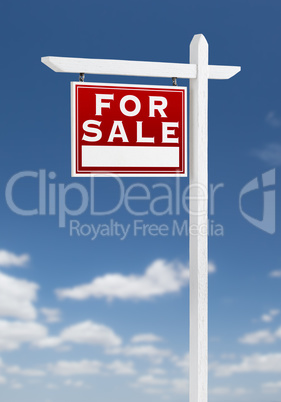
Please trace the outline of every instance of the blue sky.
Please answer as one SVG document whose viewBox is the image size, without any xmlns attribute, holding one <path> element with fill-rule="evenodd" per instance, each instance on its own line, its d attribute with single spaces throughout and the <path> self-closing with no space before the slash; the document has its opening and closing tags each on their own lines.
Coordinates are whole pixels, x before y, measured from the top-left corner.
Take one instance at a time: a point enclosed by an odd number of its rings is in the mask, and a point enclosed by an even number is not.
<svg viewBox="0 0 281 402">
<path fill-rule="evenodd" d="M 135 216 L 127 211 L 123 203 L 114 214 L 103 216 L 91 215 L 89 209 L 77 217 L 66 216 L 65 227 L 59 227 L 59 214 L 24 216 L 15 213 L 5 195 L 10 178 L 21 172 L 45 173 L 55 172 L 55 179 L 47 178 L 47 195 L 51 184 L 56 189 L 58 206 L 58 188 L 76 182 L 90 192 L 89 178 L 70 178 L 70 82 L 79 80 L 76 74 L 56 74 L 41 63 L 41 56 L 59 56 L 177 62 L 188 62 L 189 44 L 194 34 L 203 33 L 209 42 L 211 64 L 241 65 L 243 71 L 229 81 L 210 81 L 209 86 L 209 180 L 214 185 L 224 185 L 216 191 L 213 227 L 223 227 L 223 236 L 210 236 L 209 319 L 210 401 L 235 401 L 280 402 L 281 378 L 281 315 L 280 196 L 281 136 L 280 75 L 280 4 L 276 1 L 141 1 L 69 1 L 51 2 L 7 2 L 1 5 L 0 21 L 1 61 L 0 233 L 0 392 L 2 399 L 11 402 L 53 402 L 97 399 L 101 402 L 108 402 L 116 398 L 125 401 L 188 400 L 189 293 L 188 288 L 188 237 L 171 233 L 175 221 L 181 224 L 189 217 L 182 207 L 179 215 L 173 214 Z M 137 219 L 146 224 L 166 224 L 171 229 L 168 236 L 133 235 L 132 227 L 123 241 L 118 235 L 93 237 L 70 232 L 71 220 L 78 220 L 80 225 L 108 225 L 111 219 L 122 225 L 134 224 Z M 13 199 L 23 210 L 38 208 L 39 178 L 23 177 L 13 187 Z M 119 200 L 119 188 L 115 179 L 95 179 L 94 199 L 97 210 L 112 208 Z M 170 79 L 98 76 L 86 76 L 86 81 L 136 84 L 173 85 Z M 137 181 L 148 188 L 152 200 L 161 195 L 153 186 L 160 182 L 170 187 L 175 195 L 177 179 L 125 178 L 122 182 L 126 190 Z M 269 212 L 262 230 L 248 221 L 239 210 L 239 195 L 244 186 L 256 178 L 260 188 L 243 196 L 242 203 L 243 213 L 260 221 L 265 207 Z M 265 190 L 272 191 L 267 202 L 263 203 L 262 175 L 267 172 L 274 184 Z M 79 208 L 79 193 L 68 193 L 67 204 L 70 209 Z M 139 212 L 149 208 L 149 203 L 134 201 L 132 207 Z M 188 178 L 180 180 L 181 192 L 188 184 Z M 188 80 L 178 80 L 179 85 L 188 86 Z M 159 210 L 165 210 L 165 204 L 158 203 Z M 275 234 L 268 233 L 274 222 Z M 272 203 L 276 197 L 276 212 Z"/>
</svg>

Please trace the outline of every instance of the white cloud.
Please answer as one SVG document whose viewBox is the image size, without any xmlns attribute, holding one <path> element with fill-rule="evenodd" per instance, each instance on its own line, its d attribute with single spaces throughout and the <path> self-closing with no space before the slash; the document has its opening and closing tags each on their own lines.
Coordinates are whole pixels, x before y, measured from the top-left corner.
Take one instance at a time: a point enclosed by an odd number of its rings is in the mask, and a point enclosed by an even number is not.
<svg viewBox="0 0 281 402">
<path fill-rule="evenodd" d="M 280 310 L 276 309 L 271 309 L 267 314 L 263 314 L 261 317 L 261 321 L 266 322 L 272 322 L 274 318 L 275 317 L 280 314 Z"/>
<path fill-rule="evenodd" d="M 60 322 L 61 320 L 61 313 L 59 309 L 41 308 L 40 311 L 45 317 L 45 319 L 47 323 L 51 323 Z"/>
<path fill-rule="evenodd" d="M 83 300 L 91 297 L 98 298 L 105 298 L 110 301 L 115 299 L 128 300 L 148 300 L 152 298 L 166 294 L 179 292 L 188 282 L 189 278 L 189 270 L 183 264 L 176 262 L 170 263 L 164 260 L 158 259 L 153 262 L 145 271 L 142 276 L 133 274 L 126 276 L 118 273 L 110 274 L 95 278 L 92 282 L 67 289 L 60 289 L 56 290 L 57 296 L 61 299 L 67 298 L 79 300 Z M 211 263 L 209 269 L 211 273 L 216 271 L 214 264 Z"/>
<path fill-rule="evenodd" d="M 188 394 L 188 378 L 173 378 L 173 379 L 165 377 L 156 377 L 150 374 L 147 375 L 144 375 L 138 378 L 134 386 L 139 387 L 143 387 L 144 392 L 149 393 L 158 393 L 157 389 L 162 392 L 169 393 L 173 393 Z"/>
<path fill-rule="evenodd" d="M 220 377 L 227 377 L 232 375 L 236 373 L 281 373 L 281 353 L 271 354 L 255 354 L 243 357 L 240 363 L 230 364 L 223 364 L 215 363 L 211 365 L 211 368 L 214 372 L 215 376 Z"/>
<path fill-rule="evenodd" d="M 272 321 L 273 319 L 273 317 L 271 315 L 267 314 L 263 314 L 261 317 L 261 321 L 264 322 L 266 322 L 267 323 Z"/>
<path fill-rule="evenodd" d="M 105 374 L 126 375 L 132 375 L 136 374 L 133 362 L 129 361 L 128 362 L 124 362 L 117 360 L 110 363 L 106 363 L 95 360 L 89 360 L 85 359 L 80 361 L 58 361 L 57 363 L 48 365 L 48 370 L 54 374 L 61 376 L 89 375 Z"/>
<path fill-rule="evenodd" d="M 34 385 L 37 384 L 42 384 L 42 379 L 36 378 L 31 378 L 29 379 L 28 379 L 27 383 L 30 384 Z"/>
<path fill-rule="evenodd" d="M 166 390 L 159 388 L 161 389 L 157 388 L 145 388 L 144 391 L 146 394 L 157 395 L 161 395 L 165 393 L 166 391 Z"/>
<path fill-rule="evenodd" d="M 117 346 L 121 345 L 122 341 L 120 337 L 116 335 L 114 331 L 110 328 L 104 325 L 92 322 L 93 321 L 86 321 L 81 323 L 71 326 L 65 329 L 61 332 L 60 337 L 64 342 L 69 342 L 85 344 L 98 345 L 105 346 L 103 347 Z"/>
<path fill-rule="evenodd" d="M 56 351 L 61 352 L 68 352 L 72 350 L 74 348 L 70 345 L 63 345 L 59 344 L 56 348 Z"/>
<path fill-rule="evenodd" d="M 13 374 L 30 377 L 40 377 L 45 376 L 46 373 L 42 370 L 34 369 L 22 369 L 21 367 L 17 366 L 7 366 L 5 369 L 8 374 Z"/>
<path fill-rule="evenodd" d="M 254 345 L 263 343 L 268 344 L 273 343 L 279 339 L 281 339 L 281 327 L 279 327 L 275 332 L 271 332 L 268 330 L 262 330 L 255 332 L 247 334 L 246 334 L 239 339 L 239 342 L 245 344 Z M 271 310 L 275 312 L 278 310 Z"/>
<path fill-rule="evenodd" d="M 174 379 L 171 381 L 172 387 L 172 391 L 174 391 L 176 393 L 183 394 L 187 394 L 188 392 L 188 379 L 186 378 L 176 378 L 178 379 Z"/>
<path fill-rule="evenodd" d="M 83 322 L 67 327 L 57 336 L 41 338 L 33 344 L 39 348 L 56 348 L 62 346 L 63 348 L 65 343 L 72 343 L 93 345 L 97 345 L 102 346 L 107 348 L 120 346 L 122 343 L 122 339 L 110 328 L 104 325 L 97 323 L 90 321 L 91 320 Z"/>
<path fill-rule="evenodd" d="M 136 374 L 135 368 L 134 367 L 134 363 L 130 361 L 128 362 L 124 362 L 117 360 L 114 361 L 106 366 L 108 370 L 117 375 L 132 375 Z"/>
<path fill-rule="evenodd" d="M 109 354 L 116 355 L 122 354 L 121 355 L 137 357 L 143 358 L 144 357 L 149 359 L 158 364 L 162 362 L 164 358 L 171 357 L 172 355 L 171 351 L 167 349 L 162 349 L 154 347 L 156 346 L 150 345 L 139 345 L 137 346 L 128 346 L 121 348 L 112 348 L 107 350 L 108 355 Z"/>
<path fill-rule="evenodd" d="M 159 368 L 152 368 L 149 370 L 149 374 L 154 375 L 152 376 L 157 375 L 164 375 L 166 374 L 166 370 Z"/>
<path fill-rule="evenodd" d="M 3 316 L 17 318 L 25 320 L 32 320 L 36 318 L 36 310 L 33 304 L 36 300 L 39 287 L 37 284 L 24 280 L 15 278 L 7 275 L 3 273 L 0 273 L 0 316 Z"/>
<path fill-rule="evenodd" d="M 160 342 L 164 340 L 160 337 L 154 334 L 150 333 L 147 333 L 143 334 L 138 334 L 132 337 L 131 342 L 132 343 L 147 343 Z"/>
<path fill-rule="evenodd" d="M 232 353 L 225 353 L 221 355 L 221 358 L 225 360 L 234 360 L 236 357 L 236 355 Z"/>
<path fill-rule="evenodd" d="M 222 395 L 226 395 L 230 393 L 231 392 L 230 388 L 226 387 L 214 387 L 216 388 L 211 388 L 209 391 L 210 394 L 213 395 L 219 396 Z"/>
<path fill-rule="evenodd" d="M 3 385 L 7 383 L 7 379 L 5 377 L 1 376 L 0 377 L 0 385 Z"/>
<path fill-rule="evenodd" d="M 187 373 L 189 370 L 189 365 L 190 361 L 189 357 L 189 353 L 187 353 L 182 357 L 184 358 L 174 357 L 173 360 L 174 364 L 182 369 L 184 373 Z"/>
<path fill-rule="evenodd" d="M 57 389 L 58 387 L 56 384 L 52 383 L 48 383 L 46 386 L 47 389 Z"/>
<path fill-rule="evenodd" d="M 18 389 L 22 389 L 23 388 L 23 384 L 22 384 L 18 382 L 13 382 L 11 386 L 12 388 L 17 390 Z"/>
<path fill-rule="evenodd" d="M 48 367 L 49 371 L 57 375 L 64 376 L 80 375 L 91 374 L 100 374 L 103 365 L 100 361 L 92 360 L 82 360 L 80 361 L 59 361 L 54 364 L 50 364 Z"/>
<path fill-rule="evenodd" d="M 278 393 L 278 395 L 281 391 L 281 381 L 277 381 L 279 382 L 271 382 L 263 383 L 262 385 L 262 389 L 264 393 Z"/>
<path fill-rule="evenodd" d="M 188 270 L 181 263 L 169 263 L 163 260 L 156 260 L 147 268 L 143 275 L 130 275 L 126 276 L 121 274 L 108 274 L 102 277 L 95 278 L 91 283 L 79 286 L 69 289 L 61 289 L 56 291 L 59 298 L 70 298 L 79 300 L 86 299 L 90 297 L 101 298 L 105 298 L 109 300 L 118 299 L 126 300 L 129 299 L 141 299 L 146 300 L 169 293 L 179 292 L 182 287 L 187 284 L 189 276 Z"/>
<path fill-rule="evenodd" d="M 209 274 L 216 273 L 217 271 L 216 265 L 212 262 L 209 262 L 208 269 Z"/>
<path fill-rule="evenodd" d="M 269 275 L 271 278 L 281 278 L 281 270 L 274 270 L 270 272 Z"/>
<path fill-rule="evenodd" d="M 28 261 L 29 263 L 30 258 L 28 254 L 17 255 L 8 251 L 4 250 L 0 250 L 0 266 L 4 267 L 8 267 L 15 266 L 20 267 L 25 266 Z"/>
<path fill-rule="evenodd" d="M 47 329 L 40 324 L 34 322 L 8 321 L 4 320 L 0 320 L 0 350 L 11 350 L 18 349 L 22 343 L 26 342 L 31 343 L 35 342 L 47 336 Z"/>
<path fill-rule="evenodd" d="M 138 378 L 138 380 L 137 380 L 139 384 L 144 385 L 156 386 L 167 385 L 169 382 L 169 380 L 165 378 L 154 377 L 153 375 L 146 375 Z"/>
<path fill-rule="evenodd" d="M 277 166 L 281 165 L 281 144 L 277 143 L 271 143 L 266 145 L 263 149 L 255 150 L 253 151 L 253 155 L 264 162 L 265 162 L 271 166 Z"/>
<path fill-rule="evenodd" d="M 236 388 L 232 389 L 228 387 L 214 387 L 209 390 L 209 392 L 211 395 L 220 396 L 228 395 L 230 394 L 240 396 L 246 395 L 250 393 L 251 392 L 247 389 L 243 388 Z"/>
<path fill-rule="evenodd" d="M 47 337 L 40 339 L 35 342 L 34 341 L 34 346 L 38 347 L 39 348 L 56 348 L 61 345 L 63 341 L 62 340 L 60 337 Z"/>
<path fill-rule="evenodd" d="M 270 111 L 266 116 L 265 121 L 272 127 L 277 128 L 281 127 L 281 118 L 277 115 L 275 111 Z"/>
<path fill-rule="evenodd" d="M 277 338 L 281 339 L 281 327 L 280 327 L 276 330 L 275 334 L 276 338 Z"/>
<path fill-rule="evenodd" d="M 250 390 L 242 387 L 240 388 L 238 388 L 234 389 L 234 394 L 240 396 L 250 394 L 251 392 Z"/>
<path fill-rule="evenodd" d="M 275 336 L 268 330 L 261 330 L 259 331 L 247 334 L 246 334 L 238 340 L 241 343 L 252 345 L 263 343 L 271 343 L 275 342 Z"/>
<path fill-rule="evenodd" d="M 64 383 L 64 385 L 68 386 L 77 387 L 75 388 L 80 388 L 85 386 L 84 382 L 80 380 L 78 381 L 74 381 L 70 379 L 66 380 Z"/>
<path fill-rule="evenodd" d="M 5 339 L 6 340 L 0 339 L 0 351 L 12 351 L 18 349 L 20 346 L 20 344 L 21 343 L 12 341 Z"/>
</svg>

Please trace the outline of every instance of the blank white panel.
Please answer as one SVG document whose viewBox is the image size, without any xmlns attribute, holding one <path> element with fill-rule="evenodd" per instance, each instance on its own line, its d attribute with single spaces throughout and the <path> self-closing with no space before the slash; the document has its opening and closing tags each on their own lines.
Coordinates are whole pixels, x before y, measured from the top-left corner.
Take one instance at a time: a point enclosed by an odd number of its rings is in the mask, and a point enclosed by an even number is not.
<svg viewBox="0 0 281 402">
<path fill-rule="evenodd" d="M 82 166 L 85 167 L 131 167 L 179 167 L 179 147 L 169 147 L 129 146 L 82 146 Z"/>
</svg>

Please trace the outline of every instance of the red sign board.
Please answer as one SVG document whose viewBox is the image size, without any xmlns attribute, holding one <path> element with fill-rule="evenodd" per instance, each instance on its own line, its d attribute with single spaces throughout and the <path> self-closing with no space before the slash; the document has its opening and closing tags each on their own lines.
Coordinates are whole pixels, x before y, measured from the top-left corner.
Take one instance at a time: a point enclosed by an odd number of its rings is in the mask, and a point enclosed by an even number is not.
<svg viewBox="0 0 281 402">
<path fill-rule="evenodd" d="M 104 84 L 73 82 L 71 86 L 72 120 L 72 176 L 85 176 L 115 174 L 122 176 L 187 176 L 187 152 L 186 148 L 187 136 L 187 118 L 186 91 L 185 87 L 152 86 Z"/>
</svg>

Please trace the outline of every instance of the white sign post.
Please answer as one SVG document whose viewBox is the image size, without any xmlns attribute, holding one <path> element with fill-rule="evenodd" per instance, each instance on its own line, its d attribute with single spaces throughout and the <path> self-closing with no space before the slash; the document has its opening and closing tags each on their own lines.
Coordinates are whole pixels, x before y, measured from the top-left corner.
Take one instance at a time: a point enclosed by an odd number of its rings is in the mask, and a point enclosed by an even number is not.
<svg viewBox="0 0 281 402">
<path fill-rule="evenodd" d="M 190 46 L 190 64 L 176 63 L 163 63 L 113 60 L 85 59 L 54 57 L 42 57 L 42 62 L 53 70 L 57 72 L 138 76 L 163 77 L 173 77 L 190 79 L 190 120 L 189 141 L 190 193 L 190 218 L 189 222 L 190 234 L 189 252 L 190 264 L 190 383 L 190 402 L 207 402 L 208 398 L 208 196 L 208 85 L 208 79 L 229 79 L 238 73 L 241 68 L 233 66 L 214 66 L 208 64 L 208 43 L 202 34 L 194 36 Z"/>
<path fill-rule="evenodd" d="M 190 377 L 189 386 L 190 402 L 207 402 L 208 396 L 208 233 L 208 137 L 208 43 L 202 35 L 196 35 L 193 39 L 190 46 L 190 62 L 197 65 L 197 78 L 190 80 L 190 114 L 189 159 L 190 181 L 189 224 L 190 229 L 189 233 L 190 287 Z M 194 226 L 195 234 L 191 233 Z"/>
</svg>

